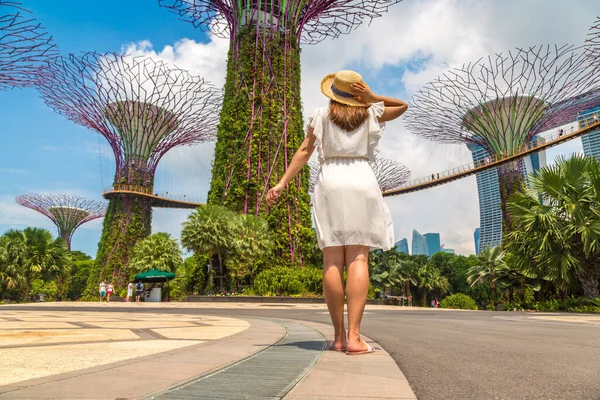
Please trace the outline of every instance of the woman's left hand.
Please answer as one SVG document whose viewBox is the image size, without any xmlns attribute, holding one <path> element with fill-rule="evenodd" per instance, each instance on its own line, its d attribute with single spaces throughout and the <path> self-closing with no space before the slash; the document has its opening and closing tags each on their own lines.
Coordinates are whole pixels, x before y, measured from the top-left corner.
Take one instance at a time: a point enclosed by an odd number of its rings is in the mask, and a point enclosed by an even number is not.
<svg viewBox="0 0 600 400">
<path fill-rule="evenodd" d="M 276 185 L 268 191 L 267 197 L 267 201 L 269 205 L 270 205 L 274 203 L 278 200 L 280 195 L 284 188 L 284 186 L 279 183 Z"/>
</svg>

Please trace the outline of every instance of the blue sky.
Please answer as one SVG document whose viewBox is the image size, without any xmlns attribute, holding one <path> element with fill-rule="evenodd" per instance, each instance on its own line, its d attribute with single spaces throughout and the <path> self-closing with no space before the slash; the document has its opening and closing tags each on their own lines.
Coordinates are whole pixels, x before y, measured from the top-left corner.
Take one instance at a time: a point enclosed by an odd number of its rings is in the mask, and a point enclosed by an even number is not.
<svg viewBox="0 0 600 400">
<path fill-rule="evenodd" d="M 384 16 L 346 36 L 302 49 L 302 92 L 305 116 L 325 103 L 317 87 L 323 75 L 344 68 L 353 68 L 361 72 L 373 89 L 383 94 L 405 97 L 438 74 L 459 63 L 477 60 L 481 56 L 523 45 L 582 41 L 595 16 L 600 13 L 597 0 L 573 0 L 568 3 L 557 0 L 486 1 L 474 0 L 404 0 Z M 47 218 L 13 203 L 16 195 L 32 192 L 69 193 L 101 200 L 101 192 L 112 180 L 111 156 L 103 138 L 93 131 L 74 124 L 47 107 L 32 88 L 0 92 L 0 231 L 34 225 L 56 230 Z M 227 41 L 201 32 L 158 5 L 156 0 L 111 0 L 88 2 L 69 0 L 22 0 L 53 36 L 62 53 L 89 51 L 119 51 L 124 48 L 135 53 L 160 58 L 203 76 L 218 85 L 223 83 Z M 440 232 L 444 243 L 465 255 L 473 251 L 472 231 L 480 224 L 475 178 L 467 179 L 428 191 L 386 200 L 394 218 L 397 239 L 410 236 L 413 228 L 421 232 Z M 408 133 L 400 121 L 389 125 L 382 144 L 382 155 L 403 162 L 412 170 L 415 178 L 468 162 L 470 157 L 465 147 L 435 145 Z M 198 196 L 204 197 L 208 184 L 212 145 L 202 145 L 194 148 L 174 151 L 162 160 L 156 178 L 157 186 L 173 192 L 192 191 Z M 73 248 L 95 256 L 101 228 L 100 219 L 83 226 L 74 235 Z M 187 211 L 155 210 L 153 231 L 163 230 L 179 237 L 180 225 L 187 215 Z M 548 151 L 549 162 L 558 154 L 570 154 L 581 149 L 580 140 L 575 141 Z"/>
</svg>

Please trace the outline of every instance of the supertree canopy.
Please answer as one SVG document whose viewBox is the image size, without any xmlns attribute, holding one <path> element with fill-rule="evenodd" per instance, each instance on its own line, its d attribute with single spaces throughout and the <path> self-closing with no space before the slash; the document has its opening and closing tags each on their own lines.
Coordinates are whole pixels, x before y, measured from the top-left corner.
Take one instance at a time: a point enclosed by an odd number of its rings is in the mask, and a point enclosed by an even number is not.
<svg viewBox="0 0 600 400">
<path fill-rule="evenodd" d="M 406 117 L 406 125 L 414 133 L 431 140 L 443 143 L 473 143 L 483 147 L 490 154 L 501 158 L 518 153 L 524 146 L 531 142 L 536 134 L 576 120 L 577 113 L 600 104 L 600 75 L 595 65 L 580 47 L 566 45 L 561 47 L 555 46 L 536 46 L 493 55 L 451 70 L 426 85 L 414 95 Z M 519 160 L 505 163 L 498 167 L 501 199 L 505 233 L 511 228 L 506 202 L 511 194 L 522 187 L 524 181 L 519 166 Z"/>
<path fill-rule="evenodd" d="M 0 0 L 0 90 L 6 90 L 10 88 L 32 85 L 35 81 L 41 64 L 50 58 L 57 56 L 58 52 L 51 38 L 38 22 L 29 16 L 30 12 L 22 8 L 20 4 L 12 1 Z"/>
<path fill-rule="evenodd" d="M 410 178 L 411 174 L 410 170 L 405 166 L 397 161 L 383 158 L 377 158 L 376 160 L 370 163 L 381 190 L 384 191 L 390 190 L 400 186 Z M 309 181 L 309 192 L 312 193 L 317 182 L 320 169 L 320 163 L 316 161 L 310 161 L 309 165 L 311 173 Z"/>
<path fill-rule="evenodd" d="M 591 28 L 589 33 L 586 42 L 587 51 L 589 51 L 590 56 L 596 58 L 596 61 L 600 55 L 600 17 L 598 17 Z"/>
<path fill-rule="evenodd" d="M 112 148 L 116 163 L 116 171 L 113 185 L 115 189 L 126 189 L 127 193 L 114 194 L 110 198 L 96 260 L 99 266 L 100 278 L 112 276 L 121 280 L 127 279 L 127 267 L 133 246 L 141 239 L 150 234 L 151 214 L 151 198 L 134 193 L 152 193 L 155 172 L 158 162 L 166 152 L 175 147 L 214 140 L 222 93 L 201 78 L 191 75 L 186 71 L 149 58 L 137 58 L 114 53 L 87 53 L 79 57 L 75 56 L 61 57 L 48 64 L 44 72 L 48 76 L 40 84 L 39 91 L 47 104 L 65 117 L 76 123 L 94 130 L 104 136 Z"/>
<path fill-rule="evenodd" d="M 222 204 L 235 211 L 268 216 L 268 220 L 275 233 L 277 259 L 286 259 L 292 263 L 302 263 L 302 252 L 309 252 L 314 235 L 311 229 L 308 188 L 308 171 L 304 171 L 291 182 L 277 205 L 269 207 L 265 200 L 268 189 L 278 181 L 304 137 L 302 122 L 302 106 L 300 96 L 300 43 L 315 44 L 328 37 L 335 37 L 348 32 L 363 22 L 380 16 L 391 6 L 401 0 L 255 0 L 159 0 L 160 5 L 169 9 L 199 28 L 230 39 L 223 109 L 218 130 L 210 193 L 208 203 Z"/>
<path fill-rule="evenodd" d="M 69 250 L 71 249 L 71 241 L 74 231 L 83 224 L 92 220 L 104 217 L 106 210 L 106 205 L 100 202 L 72 195 L 46 194 L 29 194 L 16 197 L 16 202 L 21 205 L 39 212 L 52 220 L 57 227 L 58 231 L 58 235 L 64 239 Z"/>
</svg>

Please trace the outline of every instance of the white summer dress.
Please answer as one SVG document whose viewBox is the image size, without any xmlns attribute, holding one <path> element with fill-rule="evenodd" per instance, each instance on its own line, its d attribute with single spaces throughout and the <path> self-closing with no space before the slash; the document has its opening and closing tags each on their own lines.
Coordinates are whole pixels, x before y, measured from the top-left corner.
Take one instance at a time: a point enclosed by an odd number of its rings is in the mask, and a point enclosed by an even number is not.
<svg viewBox="0 0 600 400">
<path fill-rule="evenodd" d="M 383 101 L 371 105 L 368 109 L 369 118 L 356 130 L 347 132 L 333 124 L 328 117 L 329 107 L 317 108 L 309 119 L 308 125 L 313 128 L 316 137 L 315 145 L 321 167 L 314 190 L 313 199 L 313 212 L 319 248 L 335 246 L 356 245 L 368 246 L 372 250 L 376 249 L 389 250 L 394 244 L 394 234 L 391 216 L 382 196 L 380 188 L 369 161 L 374 161 L 378 148 L 378 143 L 382 135 L 384 124 L 377 121 L 384 111 Z"/>
</svg>

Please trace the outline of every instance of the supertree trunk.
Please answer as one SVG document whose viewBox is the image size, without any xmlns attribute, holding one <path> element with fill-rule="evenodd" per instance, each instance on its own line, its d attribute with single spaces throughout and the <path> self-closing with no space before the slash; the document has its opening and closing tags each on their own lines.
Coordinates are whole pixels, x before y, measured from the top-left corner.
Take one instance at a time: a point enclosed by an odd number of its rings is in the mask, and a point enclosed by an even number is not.
<svg viewBox="0 0 600 400">
<path fill-rule="evenodd" d="M 520 162 L 518 161 L 511 161 L 501 165 L 498 168 L 498 179 L 501 203 L 502 215 L 502 227 L 503 239 L 513 230 L 512 218 L 508 209 L 508 200 L 516 193 L 524 190 L 525 186 L 525 183 Z M 502 243 L 508 243 L 504 239 Z"/>
<path fill-rule="evenodd" d="M 117 285 L 123 285 L 127 283 L 128 275 L 127 271 L 134 245 L 151 234 L 151 221 L 152 211 L 150 199 L 139 196 L 120 195 L 111 198 L 105 217 L 101 239 L 99 243 L 96 261 L 100 272 L 99 279 L 115 280 Z"/>
<path fill-rule="evenodd" d="M 312 234 L 308 190 L 308 170 L 302 172 L 291 182 L 277 205 L 268 207 L 266 203 L 266 193 L 271 186 L 275 185 L 284 173 L 292 157 L 304 138 L 300 92 L 300 50 L 295 36 L 269 29 L 265 30 L 251 26 L 240 32 L 232 42 L 228 62 L 223 108 L 217 135 L 211 187 L 208 198 L 208 204 L 221 204 L 236 212 L 266 217 L 275 233 L 276 247 L 276 257 L 285 259 L 294 264 L 302 263 L 302 255 L 310 244 Z"/>
</svg>

